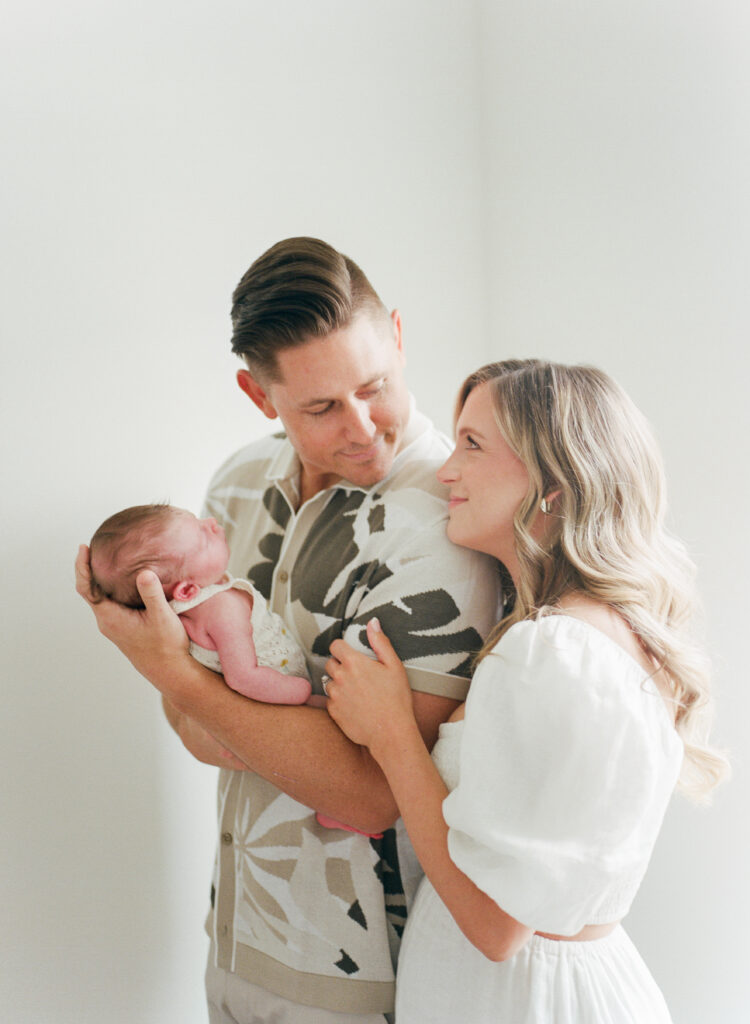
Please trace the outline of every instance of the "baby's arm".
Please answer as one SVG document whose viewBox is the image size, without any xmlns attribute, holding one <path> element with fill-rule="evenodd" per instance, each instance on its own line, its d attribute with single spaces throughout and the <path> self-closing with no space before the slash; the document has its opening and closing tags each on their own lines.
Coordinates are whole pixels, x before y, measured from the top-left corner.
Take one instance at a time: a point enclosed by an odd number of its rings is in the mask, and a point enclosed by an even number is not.
<svg viewBox="0 0 750 1024">
<path fill-rule="evenodd" d="M 246 591 L 230 589 L 222 591 L 180 616 L 190 639 L 201 646 L 218 652 L 225 681 L 234 690 L 252 699 L 279 704 L 297 704 L 308 703 L 320 706 L 326 702 L 326 698 L 311 696 L 311 685 L 307 679 L 289 676 L 269 667 L 258 665 L 251 622 L 252 598 Z M 364 833 L 333 818 L 317 813 L 316 819 L 324 828 L 341 829 L 381 839 L 383 833 Z"/>
<path fill-rule="evenodd" d="M 251 622 L 252 599 L 248 593 L 233 588 L 216 594 L 201 604 L 180 616 L 190 638 L 200 645 L 217 651 L 226 683 L 233 690 L 255 700 L 278 704 L 302 704 L 310 697 L 311 685 L 307 679 L 286 675 L 274 668 L 258 665 Z"/>
</svg>

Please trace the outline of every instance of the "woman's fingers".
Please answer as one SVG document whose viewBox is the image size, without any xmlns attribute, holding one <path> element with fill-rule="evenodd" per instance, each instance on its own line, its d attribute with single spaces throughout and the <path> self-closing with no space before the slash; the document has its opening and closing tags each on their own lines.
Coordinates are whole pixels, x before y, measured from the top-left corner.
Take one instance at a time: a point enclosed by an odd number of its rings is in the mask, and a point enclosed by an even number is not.
<svg viewBox="0 0 750 1024">
<path fill-rule="evenodd" d="M 379 621 L 375 616 L 367 622 L 367 633 L 368 641 L 373 651 L 380 662 L 389 666 L 400 661 L 389 639 L 383 632 Z"/>
</svg>

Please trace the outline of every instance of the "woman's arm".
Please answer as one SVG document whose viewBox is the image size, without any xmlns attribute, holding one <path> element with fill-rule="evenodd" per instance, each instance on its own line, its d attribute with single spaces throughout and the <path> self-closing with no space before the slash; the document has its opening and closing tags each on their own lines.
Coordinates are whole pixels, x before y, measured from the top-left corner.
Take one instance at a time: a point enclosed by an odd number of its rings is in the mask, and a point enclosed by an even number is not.
<svg viewBox="0 0 750 1024">
<path fill-rule="evenodd" d="M 403 666 L 374 619 L 368 625 L 368 640 L 379 661 L 375 661 L 355 651 L 342 641 L 335 641 L 331 648 L 332 657 L 325 667 L 332 681 L 328 684 L 328 712 L 350 739 L 368 747 L 386 776 L 418 858 L 426 874 L 466 937 L 489 959 L 498 962 L 512 957 L 530 938 L 534 932 L 511 917 L 473 883 L 451 860 L 448 849 L 448 829 L 442 814 L 442 804 L 448 792 L 430 756 L 414 719 L 410 691 Z"/>
</svg>

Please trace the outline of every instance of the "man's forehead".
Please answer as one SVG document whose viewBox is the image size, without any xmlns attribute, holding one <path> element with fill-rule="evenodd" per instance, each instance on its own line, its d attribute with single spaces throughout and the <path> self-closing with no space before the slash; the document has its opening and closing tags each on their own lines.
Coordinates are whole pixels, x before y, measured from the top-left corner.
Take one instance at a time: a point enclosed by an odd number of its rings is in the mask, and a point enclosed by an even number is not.
<svg viewBox="0 0 750 1024">
<path fill-rule="evenodd" d="M 282 350 L 277 356 L 277 371 L 275 383 L 281 386 L 299 402 L 307 403 L 319 398 L 328 398 L 335 393 L 363 387 L 374 382 L 391 370 L 395 348 L 394 338 L 387 331 L 372 329 L 358 330 L 359 325 L 354 322 L 351 326 L 334 332 L 321 338 L 315 338 L 300 345 Z"/>
</svg>

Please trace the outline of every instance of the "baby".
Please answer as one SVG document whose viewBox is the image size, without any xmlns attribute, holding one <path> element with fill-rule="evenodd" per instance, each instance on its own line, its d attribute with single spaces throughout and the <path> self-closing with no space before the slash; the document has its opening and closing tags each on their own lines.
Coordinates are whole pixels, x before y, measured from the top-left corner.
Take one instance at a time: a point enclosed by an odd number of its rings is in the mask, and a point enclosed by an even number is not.
<svg viewBox="0 0 750 1024">
<path fill-rule="evenodd" d="M 191 641 L 190 652 L 200 663 L 222 674 L 230 688 L 252 699 L 279 704 L 303 704 L 312 694 L 303 653 L 279 617 L 268 609 L 264 597 L 246 580 L 231 578 L 227 572 L 229 551 L 222 528 L 212 519 L 199 520 L 189 512 L 166 505 L 145 505 L 126 509 L 105 520 L 90 542 L 92 589 L 126 606 L 143 607 L 134 580 L 146 567 L 156 573 L 172 607 L 179 616 Z"/>
<path fill-rule="evenodd" d="M 135 506 L 114 514 L 99 527 L 90 542 L 91 592 L 133 608 L 143 607 L 135 582 L 138 573 L 148 568 L 158 575 L 171 606 L 180 617 L 190 640 L 190 654 L 207 667 L 223 674 L 228 687 L 253 700 L 279 704 L 320 703 L 324 698 L 312 697 L 304 655 L 279 616 L 269 610 L 265 600 L 249 581 L 228 575 L 229 549 L 222 529 L 213 518 L 199 520 L 189 512 L 165 504 Z M 359 831 L 318 813 L 318 822 L 325 827 Z"/>
</svg>

